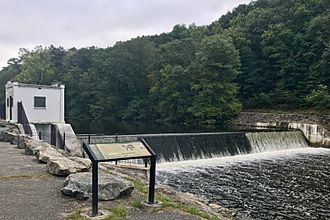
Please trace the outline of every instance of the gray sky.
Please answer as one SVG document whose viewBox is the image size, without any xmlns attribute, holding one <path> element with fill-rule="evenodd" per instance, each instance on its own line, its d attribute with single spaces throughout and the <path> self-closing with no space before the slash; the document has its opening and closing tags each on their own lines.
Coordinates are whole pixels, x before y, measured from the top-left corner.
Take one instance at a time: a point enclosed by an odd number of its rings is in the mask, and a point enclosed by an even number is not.
<svg viewBox="0 0 330 220">
<path fill-rule="evenodd" d="M 18 49 L 22 47 L 32 49 L 37 45 L 49 46 L 51 43 L 55 46 L 63 46 L 64 48 L 93 46 L 102 47 L 112 46 L 117 41 L 123 41 L 135 37 L 144 35 L 159 34 L 163 32 L 169 32 L 175 24 L 188 24 L 204 25 L 216 20 L 223 14 L 231 10 L 240 4 L 245 4 L 250 2 L 250 0 L 111 0 L 0 0 L 0 68 L 6 65 L 7 59 L 18 56 Z"/>
</svg>

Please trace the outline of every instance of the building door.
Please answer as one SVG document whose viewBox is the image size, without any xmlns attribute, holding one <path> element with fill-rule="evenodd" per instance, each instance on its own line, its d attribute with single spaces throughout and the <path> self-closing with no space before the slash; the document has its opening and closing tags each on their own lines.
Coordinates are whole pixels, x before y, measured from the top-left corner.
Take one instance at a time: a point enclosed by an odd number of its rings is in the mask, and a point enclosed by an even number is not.
<svg viewBox="0 0 330 220">
<path fill-rule="evenodd" d="M 57 135 L 57 130 L 55 125 L 51 125 L 51 145 L 58 146 L 56 145 Z"/>
<path fill-rule="evenodd" d="M 13 102 L 13 98 L 11 95 L 9 98 L 9 116 L 10 118 L 8 119 L 12 120 L 12 116 Z"/>
</svg>

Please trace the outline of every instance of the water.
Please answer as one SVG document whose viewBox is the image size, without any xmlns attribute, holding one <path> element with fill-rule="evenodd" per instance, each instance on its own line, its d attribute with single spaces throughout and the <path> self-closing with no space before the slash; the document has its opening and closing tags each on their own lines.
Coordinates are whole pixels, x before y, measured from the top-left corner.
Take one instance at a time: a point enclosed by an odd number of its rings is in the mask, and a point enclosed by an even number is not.
<svg viewBox="0 0 330 220">
<path fill-rule="evenodd" d="M 254 219 L 330 219 L 330 149 L 318 149 L 309 147 L 300 131 L 283 131 L 281 132 L 236 132 L 200 134 L 177 134 L 145 135 L 146 140 L 158 154 L 157 176 L 158 182 L 169 185 L 180 191 L 193 193 L 203 197 L 213 203 L 217 203 L 228 208 L 233 208 Z M 154 132 L 160 130 L 150 126 L 148 130 L 123 131 L 125 134 Z M 102 132 L 111 134 L 120 133 L 118 128 L 112 132 Z M 174 131 L 164 129 L 163 131 Z"/>
<path fill-rule="evenodd" d="M 157 160 L 159 163 L 164 162 L 170 162 L 177 161 L 201 159 L 219 157 L 247 153 L 251 150 L 251 146 L 247 138 L 243 132 L 225 132 L 221 133 L 206 133 L 184 134 L 165 134 L 161 135 L 147 136 L 144 138 L 157 154 Z"/>
<path fill-rule="evenodd" d="M 159 163 L 189 160 L 215 158 L 220 157 L 272 151 L 284 149 L 303 148 L 308 146 L 304 137 L 301 131 L 283 131 L 277 132 L 272 131 L 268 132 L 233 132 L 211 133 L 179 134 L 166 134 L 145 136 L 144 138 L 157 154 L 158 158 L 157 159 Z"/>
<path fill-rule="evenodd" d="M 103 119 L 98 121 L 87 119 L 83 119 L 79 120 L 71 118 L 66 118 L 66 121 L 71 124 L 76 134 L 105 134 L 109 135 L 122 134 L 128 135 L 129 134 L 135 134 L 156 133 L 154 132 L 161 133 L 190 132 L 195 132 L 226 131 L 227 129 L 220 125 L 211 125 L 207 126 L 199 125 L 185 125 L 165 123 L 138 122 L 130 121 L 119 121 L 111 119 Z"/>
<path fill-rule="evenodd" d="M 286 131 L 276 132 L 272 131 L 274 132 L 250 132 L 246 133 L 246 137 L 247 137 L 252 147 L 251 146 L 251 151 L 248 153 L 259 153 L 269 151 L 275 151 L 285 149 L 291 149 L 308 147 L 308 145 L 302 132 L 300 131 Z"/>
<path fill-rule="evenodd" d="M 252 154 L 240 155 L 218 158 L 174 162 L 158 164 L 158 182 L 169 185 L 180 191 L 193 193 L 203 197 L 213 203 L 217 203 L 228 208 L 233 208 L 253 219 L 330 219 L 330 149 L 304 147 L 304 148 L 291 149 Z"/>
</svg>

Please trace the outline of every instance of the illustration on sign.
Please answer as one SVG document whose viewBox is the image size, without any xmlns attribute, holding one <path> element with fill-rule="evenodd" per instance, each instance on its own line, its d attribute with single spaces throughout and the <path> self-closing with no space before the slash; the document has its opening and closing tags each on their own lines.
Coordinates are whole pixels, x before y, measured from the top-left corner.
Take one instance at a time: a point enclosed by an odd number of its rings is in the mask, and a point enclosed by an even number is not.
<svg viewBox="0 0 330 220">
<path fill-rule="evenodd" d="M 141 142 L 126 142 L 124 143 L 117 143 L 99 144 L 95 144 L 93 148 L 98 151 L 98 155 L 97 155 L 99 159 L 106 159 L 119 158 L 136 157 L 140 157 L 151 156 L 150 152 L 147 149 Z"/>
</svg>

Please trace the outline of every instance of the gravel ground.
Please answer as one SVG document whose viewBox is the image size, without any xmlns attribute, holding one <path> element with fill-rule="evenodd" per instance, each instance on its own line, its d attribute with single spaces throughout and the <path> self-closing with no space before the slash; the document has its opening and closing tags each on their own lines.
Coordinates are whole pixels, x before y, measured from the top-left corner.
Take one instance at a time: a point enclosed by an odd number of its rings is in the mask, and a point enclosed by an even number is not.
<svg viewBox="0 0 330 220">
<path fill-rule="evenodd" d="M 24 150 L 16 148 L 16 146 L 4 142 L 0 142 L 0 196 L 0 219 L 3 220 L 42 220 L 63 219 L 61 213 L 72 211 L 77 204 L 77 202 L 73 199 L 63 196 L 60 191 L 64 181 L 64 178 L 56 177 L 48 174 L 46 168 L 45 164 L 38 163 L 36 159 L 32 156 L 25 155 Z"/>
<path fill-rule="evenodd" d="M 45 164 L 39 163 L 33 156 L 25 155 L 24 150 L 5 142 L 0 142 L 0 216 L 0 220 L 64 220 L 63 213 L 70 213 L 76 209 L 84 206 L 91 207 L 90 201 L 81 201 L 62 195 L 60 190 L 64 182 L 65 177 L 56 177 L 48 174 Z M 125 219 L 132 220 L 200 220 L 201 218 L 177 211 L 168 210 L 159 212 L 145 212 L 138 210 L 129 213 Z"/>
</svg>

